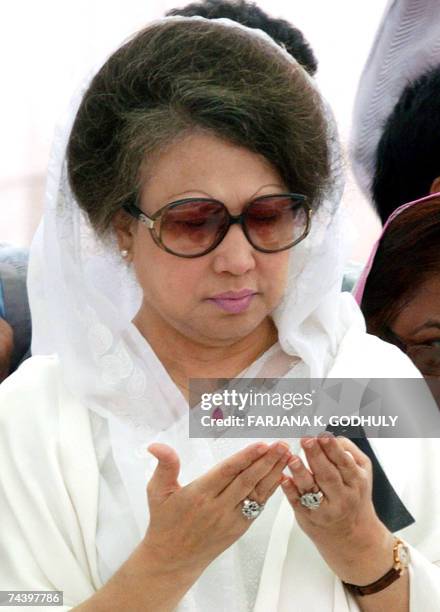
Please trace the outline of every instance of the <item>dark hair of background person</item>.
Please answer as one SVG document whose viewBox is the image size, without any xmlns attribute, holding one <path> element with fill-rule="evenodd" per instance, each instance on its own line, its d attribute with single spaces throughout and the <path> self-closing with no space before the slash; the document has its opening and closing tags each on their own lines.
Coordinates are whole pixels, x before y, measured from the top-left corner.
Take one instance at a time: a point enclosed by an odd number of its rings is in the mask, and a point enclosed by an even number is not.
<svg viewBox="0 0 440 612">
<path fill-rule="evenodd" d="M 434 180 L 440 176 L 440 65 L 428 71 L 413 82 L 407 85 L 386 122 L 376 151 L 374 176 L 372 186 L 372 198 L 383 223 L 398 206 L 429 194 Z"/>
<path fill-rule="evenodd" d="M 67 152 L 69 181 L 78 203 L 86 213 L 97 234 L 103 238 L 111 233 L 113 216 L 124 204 L 136 201 L 142 177 L 148 181 L 148 162 L 172 143 L 198 130 L 210 133 L 265 157 L 278 171 L 290 191 L 305 194 L 314 209 L 322 202 L 332 179 L 333 164 L 330 153 L 331 136 L 320 96 L 302 68 L 292 63 L 270 43 L 237 28 L 232 28 L 215 21 L 176 19 L 151 24 L 114 53 L 95 76 L 83 98 L 72 129 Z"/>
<path fill-rule="evenodd" d="M 230 1 L 226 0 L 202 0 L 204 1 L 191 3 L 182 8 L 175 8 L 168 11 L 166 16 L 200 16 L 208 19 L 227 18 L 242 24 L 250 28 L 255 28 L 264 31 L 270 36 L 302 65 L 312 77 L 316 74 L 318 63 L 313 51 L 302 32 L 284 19 L 274 18 L 269 15 L 254 3 L 243 0 Z"/>
<path fill-rule="evenodd" d="M 395 318 L 417 292 L 420 286 L 432 276 L 440 274 L 440 198 L 435 200 L 419 203 L 404 210 L 391 222 L 381 240 L 364 290 L 361 306 L 367 325 L 367 331 L 389 342 L 393 342 L 391 327 Z"/>
</svg>

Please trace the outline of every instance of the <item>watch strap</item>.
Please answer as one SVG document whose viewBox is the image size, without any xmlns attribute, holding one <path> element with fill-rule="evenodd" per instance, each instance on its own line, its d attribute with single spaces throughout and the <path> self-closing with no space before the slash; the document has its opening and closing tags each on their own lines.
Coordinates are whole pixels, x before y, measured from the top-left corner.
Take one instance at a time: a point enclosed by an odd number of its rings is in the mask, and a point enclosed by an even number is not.
<svg viewBox="0 0 440 612">
<path fill-rule="evenodd" d="M 360 586 L 347 583 L 344 583 L 344 586 L 351 592 L 355 595 L 362 596 L 373 594 L 379 592 L 387 587 L 400 577 L 403 569 L 396 569 L 393 567 L 384 575 L 380 578 L 374 582 L 364 586 Z"/>
<path fill-rule="evenodd" d="M 395 537 L 393 549 L 393 564 L 392 568 L 377 580 L 367 585 L 361 586 L 343 582 L 344 586 L 352 593 L 355 595 L 362 596 L 376 593 L 381 591 L 387 587 L 399 578 L 408 564 L 408 550 L 403 541 L 399 538 Z M 401 553 L 405 553 L 403 557 Z"/>
</svg>

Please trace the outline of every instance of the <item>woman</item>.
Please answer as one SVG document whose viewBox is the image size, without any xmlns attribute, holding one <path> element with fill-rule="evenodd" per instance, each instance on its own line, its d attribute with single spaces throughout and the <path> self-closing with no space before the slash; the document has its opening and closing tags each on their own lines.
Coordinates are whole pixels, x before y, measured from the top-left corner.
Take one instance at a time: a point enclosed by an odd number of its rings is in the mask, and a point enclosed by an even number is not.
<svg viewBox="0 0 440 612">
<path fill-rule="evenodd" d="M 113 54 L 75 100 L 56 142 L 49 174 L 46 213 L 32 249 L 29 285 L 34 322 L 33 357 L 2 386 L 2 523 L 0 588 L 64 590 L 64 609 L 93 610 L 250 610 L 349 610 L 408 609 L 409 572 L 392 560 L 404 547 L 389 531 L 398 531 L 411 546 L 411 605 L 438 601 L 439 551 L 434 469 L 438 448 L 427 440 L 406 442 L 418 479 L 415 487 L 399 440 L 374 445 L 390 481 L 367 443 L 328 437 L 291 441 L 292 454 L 282 443 L 248 445 L 244 439 L 188 439 L 187 399 L 190 378 L 370 376 L 417 376 L 414 366 L 396 348 L 366 334 L 361 314 L 349 295 L 341 293 L 344 227 L 336 206 L 340 192 L 335 136 L 318 93 L 303 69 L 265 35 L 222 20 L 167 18 L 149 26 Z M 378 499 L 372 501 L 372 471 L 381 479 Z M 361 587 L 372 583 L 373 595 L 360 596 Z M 430 496 L 429 510 L 422 502 L 422 490 Z M 294 478 L 280 476 L 287 463 Z"/>
<path fill-rule="evenodd" d="M 389 217 L 381 237 L 374 249 L 367 266 L 355 291 L 356 298 L 361 307 L 366 319 L 368 331 L 397 346 L 407 354 L 425 377 L 440 377 L 440 255 L 438 247 L 440 243 L 440 193 L 435 193 L 400 207 Z"/>
</svg>

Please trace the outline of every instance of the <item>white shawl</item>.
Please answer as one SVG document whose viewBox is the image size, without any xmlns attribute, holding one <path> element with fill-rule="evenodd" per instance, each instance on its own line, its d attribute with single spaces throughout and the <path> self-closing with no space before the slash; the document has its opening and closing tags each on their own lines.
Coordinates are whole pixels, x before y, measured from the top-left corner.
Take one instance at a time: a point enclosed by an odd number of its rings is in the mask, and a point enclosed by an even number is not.
<svg viewBox="0 0 440 612">
<path fill-rule="evenodd" d="M 99 469 L 90 424 L 90 412 L 70 393 L 61 380 L 59 360 L 55 357 L 32 357 L 0 387 L 0 462 L 2 476 L 0 490 L 0 589 L 51 589 L 64 591 L 64 610 L 70 610 L 103 585 L 98 568 L 96 533 L 98 514 Z M 436 472 L 440 461 L 440 446 L 437 440 L 378 440 L 373 440 L 373 447 L 397 494 L 417 521 L 399 533 L 411 546 L 411 612 L 433 610 L 440 606 L 440 569 L 430 562 L 440 563 L 440 483 Z M 255 612 L 299 612 L 306 609 L 315 612 L 351 612 L 359 608 L 320 557 L 310 540 L 302 533 L 286 501 L 279 508 L 272 530 L 259 589 Z M 341 370 L 356 378 L 368 371 L 373 376 L 415 376 L 416 372 L 411 364 L 396 348 L 353 328 L 344 338 L 332 374 L 338 377 Z M 223 576 L 215 572 L 201 578 L 208 584 L 216 585 L 223 591 L 220 599 L 212 597 L 211 610 L 245 610 L 236 599 L 229 602 L 228 589 L 239 578 L 234 574 Z M 178 610 L 198 610 L 206 608 L 197 600 L 197 586 L 182 603 Z M 248 533 L 252 538 L 252 530 L 261 528 L 257 520 Z M 211 567 L 221 569 L 215 560 Z"/>
</svg>

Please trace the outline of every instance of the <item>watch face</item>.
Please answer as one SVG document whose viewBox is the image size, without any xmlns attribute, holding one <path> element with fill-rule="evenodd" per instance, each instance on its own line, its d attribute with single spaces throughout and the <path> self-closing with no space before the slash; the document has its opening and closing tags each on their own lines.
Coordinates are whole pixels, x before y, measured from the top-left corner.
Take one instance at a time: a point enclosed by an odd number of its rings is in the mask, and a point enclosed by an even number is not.
<svg viewBox="0 0 440 612">
<path fill-rule="evenodd" d="M 399 561 L 403 567 L 407 567 L 409 562 L 409 550 L 403 543 L 398 546 L 397 551 L 397 556 L 399 560 Z"/>
</svg>

